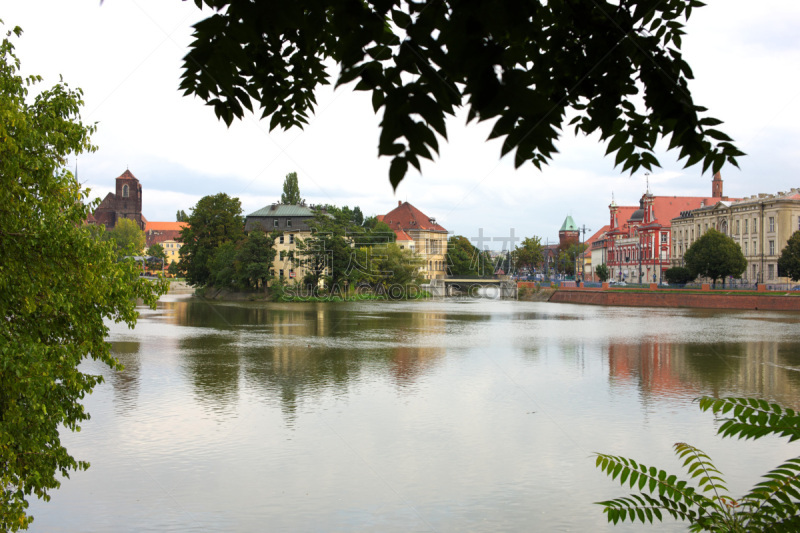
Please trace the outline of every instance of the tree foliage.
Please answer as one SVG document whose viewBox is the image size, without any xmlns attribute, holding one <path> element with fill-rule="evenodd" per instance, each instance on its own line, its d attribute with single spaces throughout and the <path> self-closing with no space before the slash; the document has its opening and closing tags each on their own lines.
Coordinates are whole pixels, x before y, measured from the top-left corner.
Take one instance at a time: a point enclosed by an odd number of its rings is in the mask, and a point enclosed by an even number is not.
<svg viewBox="0 0 800 533">
<path fill-rule="evenodd" d="M 84 204 L 89 194 L 65 168 L 67 155 L 95 151 L 88 138 L 95 128 L 81 123 L 82 92 L 60 83 L 35 95 L 27 92 L 42 80 L 37 76 L 22 77 L 11 39 L 22 32 L 17 27 L 0 41 L 0 243 L 0 369 L 0 531 L 14 531 L 26 527 L 34 519 L 26 513 L 30 496 L 49 500 L 49 492 L 60 486 L 59 478 L 68 478 L 71 471 L 86 469 L 90 463 L 75 459 L 62 444 L 59 430 L 77 431 L 89 416 L 80 401 L 103 377 L 80 372 L 79 365 L 88 356 L 115 368 L 121 368 L 105 339 L 109 331 L 104 319 L 135 325 L 137 297 L 154 308 L 158 295 L 166 291 L 166 282 L 139 279 L 137 265 L 127 261 L 118 262 L 114 247 L 100 238 L 99 228 L 84 224 L 94 205 Z"/>
<path fill-rule="evenodd" d="M 296 172 L 292 172 L 286 175 L 283 186 L 283 193 L 281 197 L 281 204 L 288 205 L 299 205 L 302 201 L 299 186 L 297 174 Z"/>
<path fill-rule="evenodd" d="M 595 273 L 601 282 L 606 282 L 609 278 L 611 274 L 609 267 L 604 263 L 597 266 L 595 270 Z"/>
<path fill-rule="evenodd" d="M 687 267 L 673 267 L 664 271 L 664 276 L 668 283 L 682 285 L 690 282 L 697 278 L 695 277 Z"/>
<path fill-rule="evenodd" d="M 184 222 L 188 220 L 188 215 L 182 210 L 178 210 L 176 214 L 176 221 L 179 222 Z"/>
<path fill-rule="evenodd" d="M 542 243 L 540 237 L 535 236 L 526 238 L 522 241 L 520 246 L 515 247 L 514 254 L 515 263 L 518 269 L 526 268 L 530 273 L 535 269 L 540 267 L 544 260 Z"/>
<path fill-rule="evenodd" d="M 183 245 L 180 250 L 180 269 L 186 273 L 187 283 L 202 286 L 210 283 L 211 272 L 208 266 L 216 249 L 223 244 L 229 242 L 236 243 L 244 237 L 244 221 L 241 204 L 238 198 L 232 198 L 223 192 L 212 196 L 206 196 L 200 199 L 187 220 L 187 225 L 181 230 L 181 238 Z"/>
<path fill-rule="evenodd" d="M 604 454 L 596 454 L 596 466 L 622 485 L 639 491 L 626 497 L 600 502 L 610 522 L 630 521 L 651 522 L 655 519 L 662 521 L 665 514 L 690 522 L 690 531 L 726 531 L 746 532 L 779 531 L 792 532 L 800 529 L 800 457 L 791 458 L 769 472 L 746 494 L 737 500 L 730 496 L 722 474 L 704 452 L 686 443 L 676 443 L 673 448 L 697 486 L 659 469 L 641 464 L 632 459 Z M 720 424 L 717 432 L 719 436 L 757 439 L 770 435 L 785 437 L 792 443 L 800 438 L 800 415 L 794 411 L 763 400 L 743 398 L 728 398 L 720 399 L 705 397 L 698 402 L 703 411 L 712 411 Z"/>
<path fill-rule="evenodd" d="M 783 249 L 778 260 L 778 271 L 780 276 L 786 276 L 795 281 L 800 281 L 800 231 L 795 231 L 787 242 L 787 246 Z"/>
<path fill-rule="evenodd" d="M 448 240 L 447 253 L 446 258 L 448 271 L 451 276 L 484 277 L 491 277 L 494 270 L 488 251 L 482 251 L 472 244 L 468 238 L 460 235 L 451 235 Z"/>
<path fill-rule="evenodd" d="M 120 257 L 141 255 L 144 248 L 146 239 L 145 234 L 141 229 L 135 220 L 124 218 L 117 221 L 114 227 L 106 232 L 104 238 L 113 242 Z"/>
<path fill-rule="evenodd" d="M 161 259 L 166 261 L 167 256 L 165 251 L 162 245 L 158 243 L 155 243 L 148 248 L 146 253 L 148 257 L 152 257 L 157 259 Z"/>
<path fill-rule="evenodd" d="M 355 90 L 370 91 L 375 112 L 382 112 L 378 153 L 392 158 L 389 179 L 395 188 L 412 165 L 420 171 L 420 158 L 432 159 L 439 148 L 439 138 L 447 138 L 446 119 L 462 106 L 467 106 L 469 121 L 495 121 L 489 138 L 502 138 L 501 156 L 513 151 L 517 168 L 529 160 L 538 168 L 550 161 L 569 115 L 576 132 L 598 135 L 623 171 L 660 166 L 654 154 L 657 142 L 665 137 L 688 166 L 700 163 L 716 172 L 727 162 L 736 165 L 736 157 L 743 155 L 724 133 L 714 128 L 722 122 L 703 115 L 706 109 L 693 102 L 688 83 L 694 74 L 680 51 L 685 24 L 694 9 L 704 4 L 698 0 L 622 0 L 618 2 L 589 0 L 518 2 L 412 2 L 405 0 L 294 0 L 276 4 L 243 0 L 194 0 L 198 7 L 209 6 L 215 13 L 194 25 L 194 40 L 184 60 L 181 89 L 206 101 L 228 125 L 248 109 L 270 118 L 270 128 L 304 127 L 315 106 L 314 89 L 330 82 L 326 65 L 335 62 L 339 68 L 337 86 L 356 81 Z"/>
<path fill-rule="evenodd" d="M 722 279 L 724 284 L 725 278 L 729 276 L 740 278 L 747 266 L 747 262 L 739 246 L 733 239 L 712 228 L 705 233 L 690 246 L 684 255 L 684 262 L 692 278 L 702 277 L 711 278 L 715 286 L 717 279 Z"/>
<path fill-rule="evenodd" d="M 252 231 L 240 245 L 235 257 L 236 263 L 237 279 L 240 286 L 255 289 L 266 289 L 268 283 L 272 278 L 271 270 L 276 253 L 274 246 L 274 236 L 268 237 L 263 231 Z"/>
</svg>

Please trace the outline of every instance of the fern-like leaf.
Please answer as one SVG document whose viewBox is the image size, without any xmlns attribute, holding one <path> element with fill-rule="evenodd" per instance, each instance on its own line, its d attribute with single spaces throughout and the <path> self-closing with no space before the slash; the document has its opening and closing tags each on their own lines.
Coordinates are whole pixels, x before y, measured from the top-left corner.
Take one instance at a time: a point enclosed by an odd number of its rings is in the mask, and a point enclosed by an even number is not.
<svg viewBox="0 0 800 533">
<path fill-rule="evenodd" d="M 756 485 L 742 500 L 742 504 L 745 508 L 751 525 L 761 527 L 777 523 L 794 523 L 800 520 L 800 457 L 796 457 L 785 462 L 765 475 L 764 480 Z"/>
<path fill-rule="evenodd" d="M 800 439 L 800 415 L 791 409 L 785 409 L 778 405 L 765 400 L 749 398 L 718 398 L 704 397 L 699 399 L 700 408 L 704 411 L 711 410 L 721 423 L 717 433 L 723 437 L 735 437 L 749 439 L 758 439 L 768 435 L 775 434 L 782 437 L 789 437 L 789 443 Z"/>
</svg>

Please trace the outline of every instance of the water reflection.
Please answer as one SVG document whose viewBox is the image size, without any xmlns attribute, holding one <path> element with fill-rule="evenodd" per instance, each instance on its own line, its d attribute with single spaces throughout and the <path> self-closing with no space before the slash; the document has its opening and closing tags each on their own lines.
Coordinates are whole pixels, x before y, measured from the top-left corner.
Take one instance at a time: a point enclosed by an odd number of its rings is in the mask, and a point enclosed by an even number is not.
<svg viewBox="0 0 800 533">
<path fill-rule="evenodd" d="M 353 312 L 352 306 L 325 304 L 241 304 L 235 305 L 193 300 L 180 305 L 166 304 L 175 310 L 168 318 L 175 325 L 197 329 L 205 334 L 181 337 L 179 349 L 196 395 L 213 414 L 229 416 L 243 388 L 255 391 L 266 402 L 278 401 L 288 423 L 293 421 L 300 402 L 313 402 L 322 395 L 345 393 L 350 385 L 376 376 L 390 376 L 399 387 L 408 386 L 432 369 L 445 352 L 441 340 L 447 333 L 447 325 L 452 319 L 442 312 L 413 312 L 390 308 L 382 312 Z M 483 321 L 487 318 L 470 314 L 453 321 L 457 323 Z"/>
<path fill-rule="evenodd" d="M 784 346 L 777 342 L 764 341 L 760 342 L 685 343 L 681 344 L 664 343 L 610 344 L 608 348 L 609 374 L 612 384 L 628 384 L 635 382 L 644 396 L 667 397 L 697 397 L 701 395 L 724 396 L 736 395 L 771 399 L 789 406 L 797 405 L 800 386 L 798 371 L 788 370 L 779 353 L 789 351 L 795 360 L 796 348 Z"/>
<path fill-rule="evenodd" d="M 726 473 L 736 471 L 734 494 L 756 482 L 760 474 L 792 455 L 775 440 L 718 442 L 709 414 L 699 412 L 692 399 L 704 394 L 763 396 L 790 405 L 797 403 L 800 336 L 797 314 L 605 308 L 481 299 L 391 303 L 307 304 L 220 303 L 166 298 L 155 313 L 145 312 L 134 331 L 110 324 L 114 352 L 128 367 L 121 375 L 102 370 L 108 381 L 85 400 L 92 418 L 81 433 L 64 436 L 75 456 L 92 461 L 92 468 L 65 481 L 50 503 L 32 503 L 35 531 L 264 531 L 336 531 L 618 531 L 591 502 L 613 494 L 613 485 L 595 471 L 589 454 L 598 450 L 630 456 L 667 467 L 673 459 L 671 443 L 685 439 L 710 453 Z M 684 525 L 667 523 L 663 530 L 684 531 Z"/>
<path fill-rule="evenodd" d="M 111 344 L 111 355 L 120 361 L 124 366 L 124 370 L 113 372 L 108 372 L 104 374 L 110 381 L 114 391 L 115 401 L 115 407 L 119 414 L 124 415 L 130 412 L 137 402 L 140 382 L 141 366 L 139 354 L 140 348 L 140 341 L 117 341 Z"/>
</svg>

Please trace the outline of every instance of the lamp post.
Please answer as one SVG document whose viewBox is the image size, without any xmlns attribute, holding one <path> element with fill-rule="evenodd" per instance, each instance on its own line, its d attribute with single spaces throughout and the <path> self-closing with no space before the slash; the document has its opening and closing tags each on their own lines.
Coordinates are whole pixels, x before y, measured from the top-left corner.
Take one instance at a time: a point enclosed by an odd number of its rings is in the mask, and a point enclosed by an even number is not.
<svg viewBox="0 0 800 533">
<path fill-rule="evenodd" d="M 637 244 L 637 248 L 639 261 L 638 282 L 640 285 L 642 282 L 642 247 L 641 242 Z"/>
</svg>

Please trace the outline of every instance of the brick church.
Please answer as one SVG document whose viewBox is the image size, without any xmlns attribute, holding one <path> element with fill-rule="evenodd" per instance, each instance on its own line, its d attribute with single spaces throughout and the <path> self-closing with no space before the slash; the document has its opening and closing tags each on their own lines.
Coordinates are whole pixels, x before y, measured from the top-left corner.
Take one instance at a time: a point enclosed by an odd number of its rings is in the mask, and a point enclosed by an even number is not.
<svg viewBox="0 0 800 533">
<path fill-rule="evenodd" d="M 107 230 L 113 229 L 118 220 L 125 218 L 134 220 L 144 232 L 147 225 L 147 220 L 142 214 L 142 187 L 138 180 L 128 169 L 116 179 L 116 193 L 108 193 L 93 213 L 94 223 L 104 225 Z"/>
<path fill-rule="evenodd" d="M 181 246 L 181 230 L 187 224 L 183 222 L 150 222 L 142 215 L 142 187 L 139 180 L 127 169 L 123 174 L 116 178 L 116 193 L 108 193 L 89 218 L 88 223 L 93 224 L 104 225 L 106 230 L 112 230 L 118 221 L 124 218 L 134 220 L 145 235 L 147 248 L 157 243 L 163 246 L 170 260 L 177 260 L 177 252 Z"/>
</svg>

